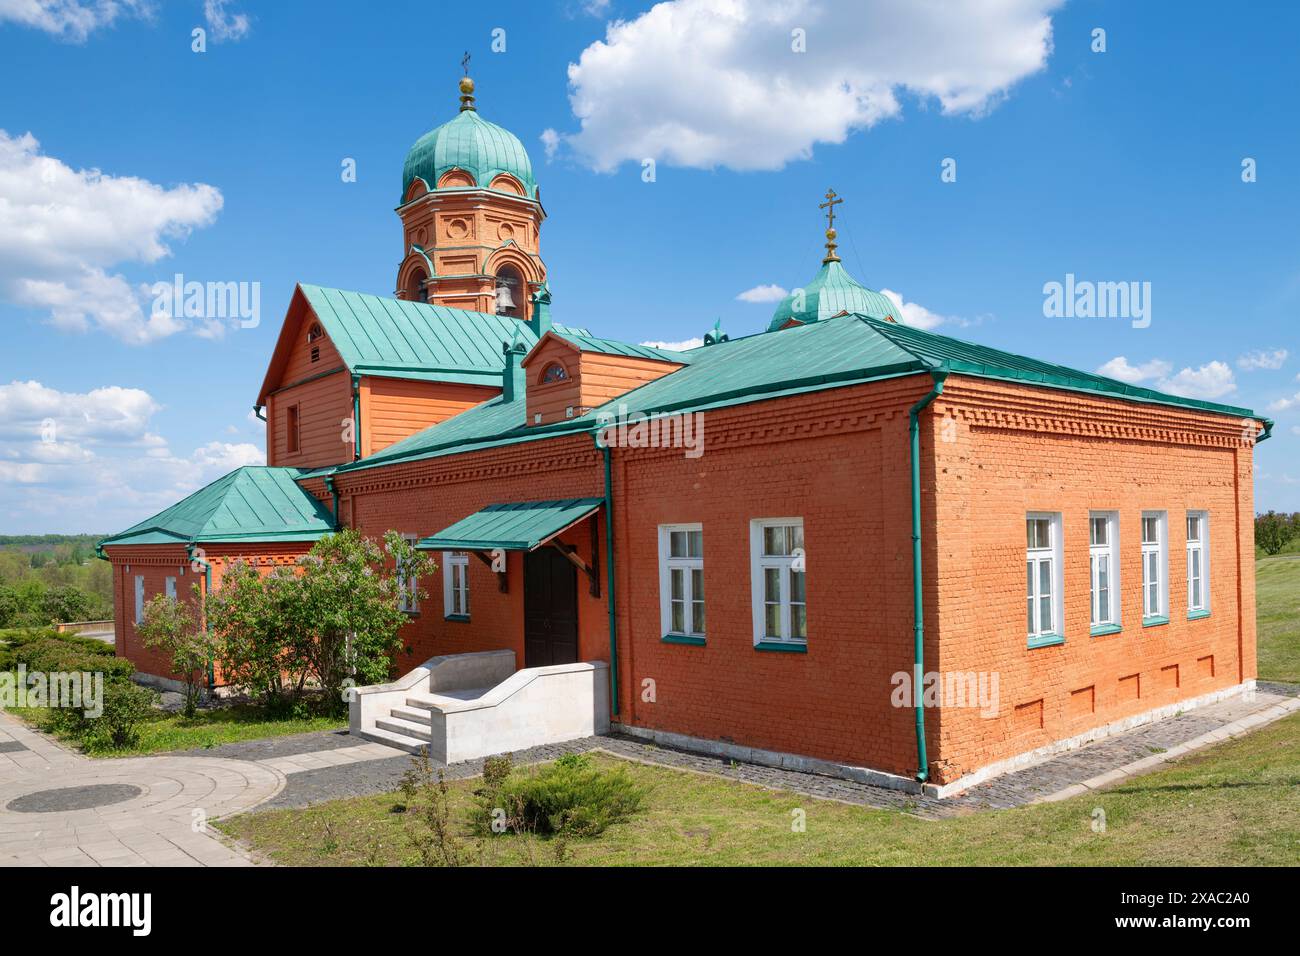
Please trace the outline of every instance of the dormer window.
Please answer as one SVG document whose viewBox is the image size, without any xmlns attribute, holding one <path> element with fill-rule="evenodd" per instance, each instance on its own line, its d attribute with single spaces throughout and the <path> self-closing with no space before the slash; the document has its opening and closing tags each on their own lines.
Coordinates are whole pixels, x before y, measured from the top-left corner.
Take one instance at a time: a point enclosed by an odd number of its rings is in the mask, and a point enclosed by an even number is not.
<svg viewBox="0 0 1300 956">
<path fill-rule="evenodd" d="M 310 327 L 307 334 L 307 341 L 309 344 L 317 341 L 325 336 L 323 330 L 319 323 L 313 323 Z"/>
<path fill-rule="evenodd" d="M 552 362 L 545 367 L 539 384 L 547 384 L 564 381 L 568 380 L 569 376 L 564 366 L 558 362 Z"/>
</svg>

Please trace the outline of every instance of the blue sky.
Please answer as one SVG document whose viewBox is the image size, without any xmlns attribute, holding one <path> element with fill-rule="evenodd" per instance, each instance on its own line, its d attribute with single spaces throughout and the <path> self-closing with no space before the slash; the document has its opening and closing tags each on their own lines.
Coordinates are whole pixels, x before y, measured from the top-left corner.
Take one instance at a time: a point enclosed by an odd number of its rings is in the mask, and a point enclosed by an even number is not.
<svg viewBox="0 0 1300 956">
<path fill-rule="evenodd" d="M 0 323 L 0 532 L 112 532 L 148 515 L 235 465 L 260 460 L 264 433 L 248 417 L 290 295 L 298 281 L 389 295 L 402 249 L 395 207 L 404 153 L 420 134 L 455 115 L 461 53 L 470 51 L 481 115 L 514 131 L 530 151 L 548 217 L 541 238 L 558 320 L 631 341 L 693 339 L 720 320 L 733 336 L 762 329 L 776 303 L 737 298 L 759 286 L 797 287 L 819 268 L 823 225 L 817 205 L 829 185 L 845 199 L 837 222 L 845 267 L 864 284 L 899 294 L 911 319 L 959 337 L 1258 411 L 1278 420 L 1274 439 L 1257 449 L 1256 508 L 1300 510 L 1300 236 L 1300 192 L 1293 171 L 1300 145 L 1292 101 L 1300 74 L 1290 39 L 1300 33 L 1300 9 L 1278 4 L 1266 16 L 1236 17 L 1217 5 L 1012 0 L 990 15 L 954 2 L 937 19 L 892 0 L 752 0 L 677 0 L 659 7 L 609 0 L 435 6 L 423 3 L 88 0 L 0 3 Z M 182 272 L 188 280 L 261 283 L 261 323 L 256 328 L 149 322 L 148 285 Z M 1127 318 L 1046 318 L 1043 284 L 1079 280 L 1150 283 L 1150 325 L 1139 329 Z M 193 28 L 206 30 L 206 52 L 192 52 Z M 357 182 L 342 181 L 341 163 L 355 158 Z M 643 181 L 642 157 L 656 159 L 654 182 Z M 941 180 L 943 160 L 956 160 L 956 181 Z M 1242 182 L 1244 159 L 1255 160 L 1256 182 Z M 504 30 L 505 52 L 492 52 L 493 30 Z M 1105 52 L 1093 52 L 1095 28 L 1105 30 Z"/>
</svg>

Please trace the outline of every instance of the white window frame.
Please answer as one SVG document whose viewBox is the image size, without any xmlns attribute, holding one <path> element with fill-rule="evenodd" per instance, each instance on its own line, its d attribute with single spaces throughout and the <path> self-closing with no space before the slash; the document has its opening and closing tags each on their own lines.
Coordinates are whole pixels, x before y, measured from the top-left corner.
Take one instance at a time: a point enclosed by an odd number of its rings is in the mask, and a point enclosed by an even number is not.
<svg viewBox="0 0 1300 956">
<path fill-rule="evenodd" d="M 135 575 L 134 582 L 135 616 L 134 624 L 138 626 L 143 623 L 145 602 L 144 597 L 144 575 Z"/>
<path fill-rule="evenodd" d="M 1142 512 L 1142 519 L 1139 531 L 1142 559 L 1142 616 L 1144 624 L 1166 623 L 1168 619 L 1168 579 L 1168 512 L 1148 510 Z M 1147 519 L 1156 519 L 1157 540 L 1153 542 L 1147 540 L 1146 527 Z M 1150 581 L 1153 554 L 1158 581 Z M 1151 603 L 1154 582 L 1155 605 Z"/>
<path fill-rule="evenodd" d="M 699 523 L 678 523 L 658 526 L 659 586 L 661 621 L 661 634 L 665 640 L 696 643 L 704 643 L 707 631 L 707 604 L 705 604 L 705 622 L 703 630 L 695 630 L 693 610 L 696 599 L 692 572 L 697 570 L 704 575 L 703 526 Z M 697 556 L 690 555 L 675 557 L 671 555 L 671 535 L 676 532 L 689 534 L 695 531 L 701 535 L 701 553 Z M 681 571 L 683 581 L 683 629 L 672 628 L 672 571 Z M 702 595 L 698 600 L 701 605 L 705 603 Z"/>
<path fill-rule="evenodd" d="M 1063 601 L 1063 532 L 1062 515 L 1058 512 L 1028 512 L 1025 517 L 1027 588 L 1027 641 L 1030 648 L 1064 642 Z M 1044 520 L 1048 523 L 1048 541 L 1046 545 L 1039 544 L 1031 548 L 1028 541 L 1028 522 Z M 1043 596 L 1048 598 L 1051 620 L 1047 627 L 1043 626 L 1041 610 Z M 1049 594 L 1043 595 L 1041 566 L 1046 561 L 1048 565 Z"/>
<path fill-rule="evenodd" d="M 468 552 L 442 551 L 443 563 L 443 580 L 444 618 L 454 620 L 467 620 L 470 616 L 470 590 L 468 577 L 469 557 Z M 460 592 L 462 611 L 454 611 L 456 591 Z M 456 583 L 459 576 L 459 587 Z"/>
<path fill-rule="evenodd" d="M 405 570 L 399 561 L 396 571 L 398 580 L 399 596 L 399 610 L 405 613 L 414 615 L 419 613 L 418 587 L 418 578 L 413 577 L 408 580 Z M 413 546 L 418 542 L 418 535 L 403 534 L 401 539 Z"/>
<path fill-rule="evenodd" d="M 174 603 L 177 599 L 177 579 L 173 576 L 167 576 L 165 579 L 165 593 L 169 600 Z"/>
<path fill-rule="evenodd" d="M 1189 616 L 1205 616 L 1210 612 L 1209 543 L 1209 512 L 1205 510 L 1188 510 L 1186 517 L 1188 526 L 1193 518 L 1200 521 L 1199 540 L 1193 542 L 1189 532 L 1186 544 L 1187 560 L 1187 607 Z M 1193 596 L 1193 554 L 1199 555 L 1199 578 L 1201 593 L 1200 602 L 1195 602 Z"/>
<path fill-rule="evenodd" d="M 1091 630 L 1108 632 L 1121 627 L 1122 608 L 1120 578 L 1119 514 L 1114 511 L 1090 511 L 1089 515 L 1090 623 Z M 1099 587 L 1099 570 L 1104 564 L 1107 574 L 1107 594 L 1108 614 L 1100 614 Z M 1106 529 L 1106 544 L 1093 543 L 1093 521 L 1104 520 Z"/>
<path fill-rule="evenodd" d="M 791 582 L 793 573 L 804 573 L 804 601 L 800 603 L 804 610 L 805 636 L 807 632 L 807 613 L 806 538 L 804 548 L 792 547 L 792 555 L 768 556 L 763 554 L 764 530 L 771 527 L 792 526 L 800 528 L 802 538 L 804 530 L 803 517 L 753 519 L 750 525 L 751 582 L 754 640 L 755 647 L 775 647 L 779 649 L 807 649 L 807 637 L 792 637 Z M 771 567 L 780 571 L 780 598 L 781 636 L 766 635 L 765 590 L 765 571 Z M 798 572 L 793 570 L 796 560 L 803 565 L 803 570 Z"/>
</svg>

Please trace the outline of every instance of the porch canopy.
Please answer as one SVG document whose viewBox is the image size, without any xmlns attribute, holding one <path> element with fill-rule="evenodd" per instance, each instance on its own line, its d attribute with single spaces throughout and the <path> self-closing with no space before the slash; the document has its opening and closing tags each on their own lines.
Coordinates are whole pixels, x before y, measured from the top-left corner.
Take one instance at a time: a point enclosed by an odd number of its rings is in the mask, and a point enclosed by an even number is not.
<svg viewBox="0 0 1300 956">
<path fill-rule="evenodd" d="M 506 591 L 505 569 L 494 564 L 490 556 L 492 551 L 511 551 L 532 552 L 544 546 L 554 547 L 589 578 L 592 596 L 599 596 L 598 559 L 598 540 L 594 521 L 591 534 L 592 562 L 590 566 L 578 556 L 574 547 L 555 540 L 561 534 L 594 514 L 604 503 L 603 498 L 577 498 L 560 500 L 501 503 L 490 505 L 417 542 L 417 549 L 435 551 L 465 551 L 475 554 L 498 574 L 500 590 Z"/>
</svg>

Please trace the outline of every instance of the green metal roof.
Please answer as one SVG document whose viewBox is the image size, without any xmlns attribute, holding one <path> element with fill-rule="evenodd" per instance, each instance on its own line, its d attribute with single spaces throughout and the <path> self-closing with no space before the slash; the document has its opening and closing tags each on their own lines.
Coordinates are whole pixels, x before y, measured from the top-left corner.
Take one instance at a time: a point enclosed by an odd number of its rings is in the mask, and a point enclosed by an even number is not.
<svg viewBox="0 0 1300 956">
<path fill-rule="evenodd" d="M 906 375 L 943 371 L 1101 395 L 1149 404 L 1166 405 L 1259 419 L 1250 409 L 1170 395 L 896 323 L 852 315 L 731 340 L 690 351 L 690 364 L 637 388 L 584 415 L 546 425 L 527 425 L 524 387 L 517 387 L 515 401 L 507 402 L 499 396 L 411 436 L 361 461 L 319 471 L 345 473 L 402 461 L 432 458 L 596 429 L 620 413 L 645 414 L 708 409 Z"/>
<path fill-rule="evenodd" d="M 486 188 L 497 175 L 506 173 L 519 180 L 529 198 L 537 199 L 537 187 L 529 156 L 518 138 L 507 130 L 482 118 L 474 108 L 459 113 L 456 117 L 421 136 L 409 151 L 403 167 L 402 202 L 416 177 L 423 179 L 429 190 L 436 189 L 438 181 L 449 170 L 459 168 L 469 172 L 479 187 Z"/>
<path fill-rule="evenodd" d="M 594 513 L 603 503 L 602 498 L 578 498 L 555 501 L 541 501 L 494 504 L 464 518 L 438 533 L 418 541 L 416 548 L 428 550 L 466 550 L 475 551 L 496 549 L 532 551 L 572 525 Z"/>
<path fill-rule="evenodd" d="M 583 351 L 643 358 L 689 365 L 692 357 L 687 353 L 592 336 L 572 331 L 562 331 L 555 328 L 555 334 Z"/>
<path fill-rule="evenodd" d="M 246 465 L 222 477 L 154 516 L 100 542 L 98 546 L 149 544 L 190 544 L 204 542 L 282 541 L 314 541 L 335 529 L 329 510 L 295 482 L 307 472 L 303 469 Z"/>
<path fill-rule="evenodd" d="M 838 259 L 824 263 L 817 275 L 801 289 L 795 289 L 780 302 L 769 325 L 769 330 L 778 330 L 792 319 L 806 324 L 824 320 L 845 312 L 883 319 L 887 317 L 901 318 L 898 307 L 885 295 L 865 287 L 847 273 Z"/>
<path fill-rule="evenodd" d="M 411 379 L 448 381 L 475 384 L 498 384 L 503 366 L 502 343 L 517 336 L 530 349 L 538 337 L 528 324 L 516 318 L 305 284 L 299 286 L 349 369 L 355 374 Z M 559 331 L 585 334 L 586 330 L 556 326 Z"/>
</svg>

